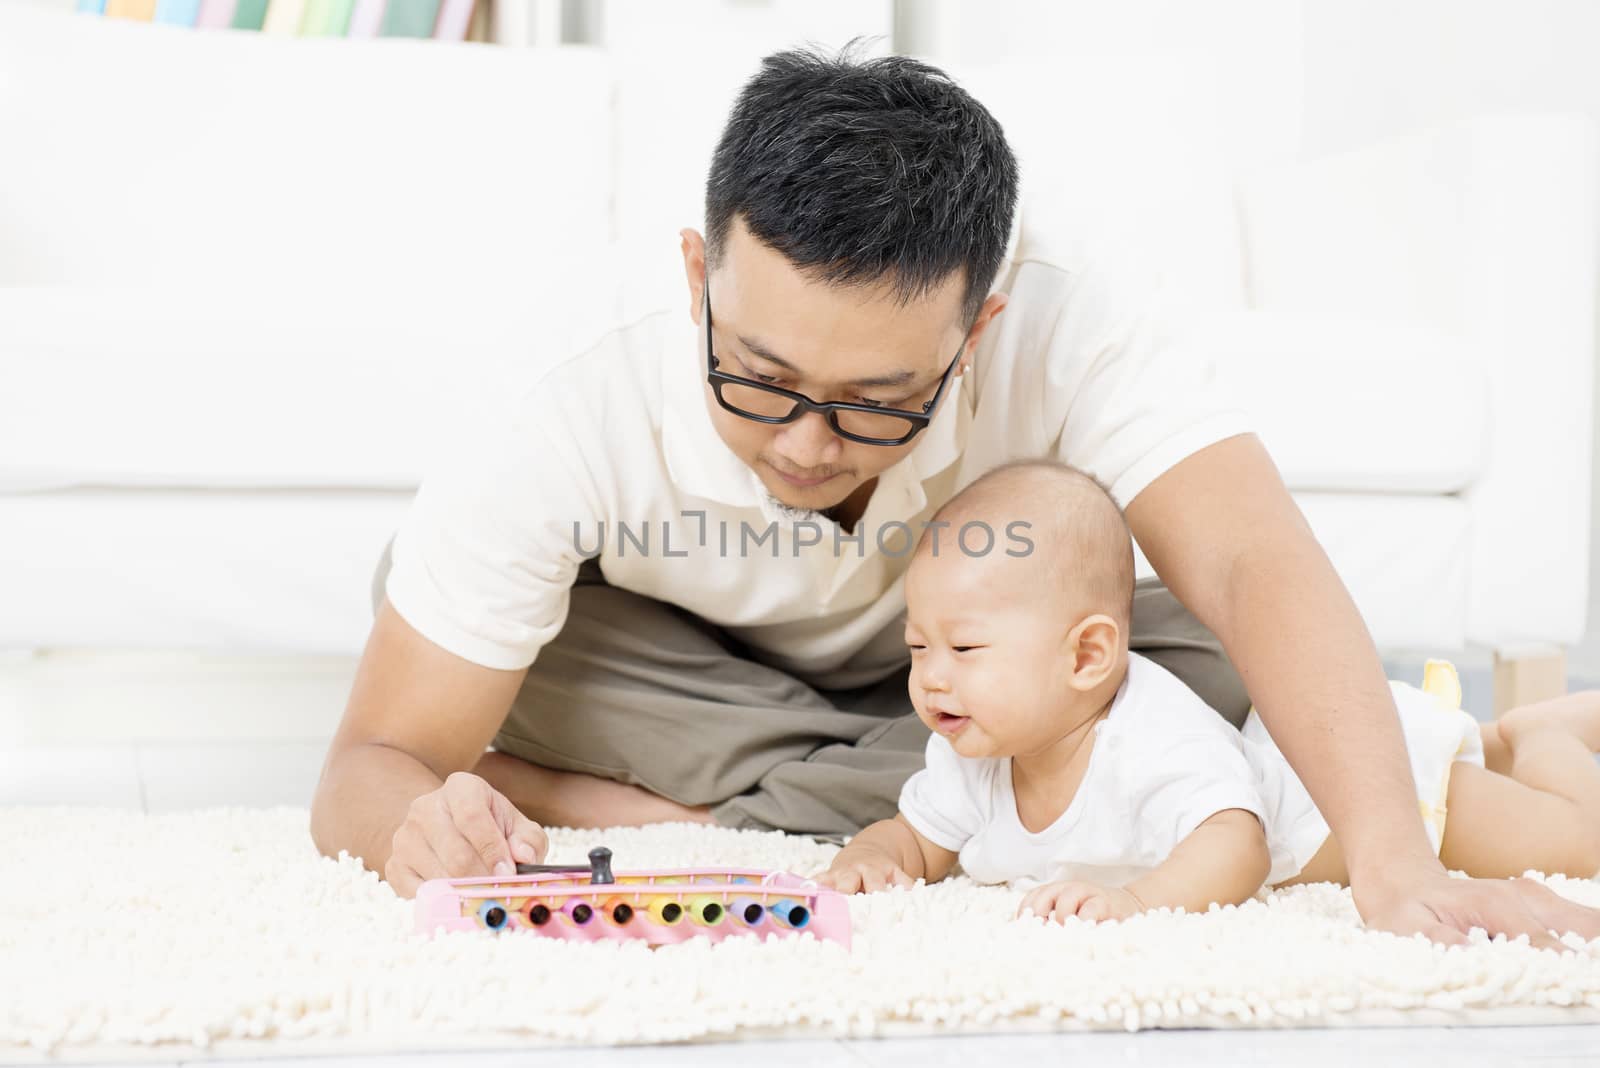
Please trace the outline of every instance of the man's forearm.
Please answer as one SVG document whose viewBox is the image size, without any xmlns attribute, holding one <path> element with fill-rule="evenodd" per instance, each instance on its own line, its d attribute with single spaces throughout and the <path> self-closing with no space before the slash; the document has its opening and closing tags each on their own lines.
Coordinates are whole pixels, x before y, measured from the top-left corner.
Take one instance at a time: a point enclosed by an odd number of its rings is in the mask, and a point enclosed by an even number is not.
<svg viewBox="0 0 1600 1068">
<path fill-rule="evenodd" d="M 1308 537 L 1301 546 L 1251 548 L 1241 553 L 1231 573 L 1229 606 L 1219 634 L 1263 721 L 1323 813 L 1343 849 L 1351 873 L 1401 859 L 1434 858 L 1417 811 L 1416 794 L 1398 718 L 1376 648 L 1357 609 L 1322 550 Z"/>
<path fill-rule="evenodd" d="M 393 747 L 361 744 L 332 753 L 319 782 L 312 805 L 311 828 L 314 843 L 325 856 L 336 856 L 342 850 L 363 859 L 367 867 L 382 875 L 391 853 L 393 835 L 404 821 L 413 800 L 440 788 L 442 780 L 419 760 Z"/>
</svg>

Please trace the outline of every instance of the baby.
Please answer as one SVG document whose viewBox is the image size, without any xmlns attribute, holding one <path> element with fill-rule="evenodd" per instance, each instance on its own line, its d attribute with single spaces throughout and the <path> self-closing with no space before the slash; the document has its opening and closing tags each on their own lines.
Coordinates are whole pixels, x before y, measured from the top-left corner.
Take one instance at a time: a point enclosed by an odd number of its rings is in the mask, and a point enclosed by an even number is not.
<svg viewBox="0 0 1600 1068">
<path fill-rule="evenodd" d="M 849 842 L 818 881 L 847 893 L 942 879 L 957 863 L 977 882 L 1037 882 L 1020 907 L 1050 919 L 1116 920 L 1150 909 L 1244 902 L 1262 887 L 1321 881 L 1349 883 L 1343 860 L 1327 824 L 1253 710 L 1238 732 L 1168 671 L 1128 649 L 1134 572 L 1130 532 L 1113 500 L 1090 477 L 1058 463 L 1024 462 L 996 468 L 942 508 L 920 543 L 906 578 L 911 702 L 931 730 L 924 768 L 904 784 L 897 817 L 870 825 Z M 1588 878 L 1600 868 L 1600 693 L 1584 693 L 1519 709 L 1482 728 L 1450 700 L 1395 682 L 1393 690 L 1429 835 L 1445 866 L 1477 876 L 1512 877 L 1530 869 Z M 966 555 L 954 542 L 963 525 L 980 521 L 999 533 L 1024 520 L 1031 553 L 1018 540 L 979 557 Z"/>
</svg>

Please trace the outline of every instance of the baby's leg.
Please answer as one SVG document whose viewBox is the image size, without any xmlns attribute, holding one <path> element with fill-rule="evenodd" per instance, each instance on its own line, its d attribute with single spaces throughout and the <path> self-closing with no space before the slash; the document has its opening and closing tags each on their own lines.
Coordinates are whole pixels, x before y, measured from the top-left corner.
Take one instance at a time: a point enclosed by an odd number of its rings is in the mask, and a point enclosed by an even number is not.
<svg viewBox="0 0 1600 1068">
<path fill-rule="evenodd" d="M 1513 747 L 1511 761 L 1516 779 L 1463 761 L 1454 764 L 1450 778 L 1441 860 L 1450 869 L 1485 878 L 1513 878 L 1528 870 L 1586 878 L 1600 872 L 1600 772 L 1587 749 L 1571 734 L 1555 730 Z"/>
<path fill-rule="evenodd" d="M 1600 868 L 1600 768 L 1592 755 L 1600 750 L 1600 691 L 1588 691 L 1513 709 L 1495 721 L 1481 725 L 1487 770 L 1462 762 L 1453 766 L 1446 803 L 1447 815 L 1441 858 L 1447 867 L 1481 877 L 1513 877 L 1529 870 L 1589 877 Z M 1337 841 L 1330 837 L 1300 874 L 1280 885 L 1329 881 L 1348 885 L 1347 865 Z"/>
<path fill-rule="evenodd" d="M 1485 753 L 1485 762 L 1490 771 L 1511 775 L 1511 748 L 1515 738 L 1546 729 L 1559 729 L 1581 740 L 1591 753 L 1600 752 L 1600 691 L 1586 691 L 1512 709 L 1496 720 L 1482 725 L 1481 730 Z"/>
</svg>

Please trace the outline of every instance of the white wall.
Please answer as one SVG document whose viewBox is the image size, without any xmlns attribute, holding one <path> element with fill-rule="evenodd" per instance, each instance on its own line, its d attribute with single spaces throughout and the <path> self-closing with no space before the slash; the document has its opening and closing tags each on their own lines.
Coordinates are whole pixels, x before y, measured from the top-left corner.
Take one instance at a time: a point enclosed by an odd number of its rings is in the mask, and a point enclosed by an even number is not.
<svg viewBox="0 0 1600 1068">
<path fill-rule="evenodd" d="M 1099 0 L 900 0 L 898 39 L 932 58 L 950 63 L 1041 60 L 1069 62 L 1073 53 L 1161 48 L 1196 50 L 1210 57 L 1221 78 L 1224 108 L 1230 113 L 1231 155 L 1245 169 L 1289 156 L 1315 157 L 1468 116 L 1501 111 L 1578 111 L 1600 120 L 1600 2 L 1593 0 Z M 1583 653 L 1590 675 L 1600 675 L 1600 580 L 1590 587 L 1590 638 Z M 1600 532 L 1600 447 L 1596 445 L 1595 529 Z M 1593 540 L 1591 574 L 1600 576 L 1599 536 Z"/>
<path fill-rule="evenodd" d="M 1301 0 L 1305 33 L 1304 152 L 1322 154 L 1424 126 L 1493 111 L 1580 111 L 1600 122 L 1600 2 L 1578 0 Z M 1574 660 L 1574 669 L 1592 676 L 1600 672 L 1600 581 L 1590 581 L 1590 638 Z M 1600 532 L 1600 444 L 1598 440 L 1592 528 Z M 1591 575 L 1600 576 L 1600 539 L 1591 542 Z M 1596 410 L 1600 410 L 1600 376 L 1596 376 Z"/>
</svg>

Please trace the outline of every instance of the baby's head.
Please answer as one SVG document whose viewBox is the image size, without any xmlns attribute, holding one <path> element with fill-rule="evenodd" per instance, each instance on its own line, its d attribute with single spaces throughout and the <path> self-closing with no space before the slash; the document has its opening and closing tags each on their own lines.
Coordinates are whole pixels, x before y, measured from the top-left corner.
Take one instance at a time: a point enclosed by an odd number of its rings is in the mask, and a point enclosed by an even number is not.
<svg viewBox="0 0 1600 1068">
<path fill-rule="evenodd" d="M 909 691 L 920 718 L 966 756 L 1024 756 L 1049 747 L 1111 701 L 1126 672 L 1128 632 L 1134 582 L 1133 539 L 1120 510 L 1101 486 L 1083 472 L 1053 461 L 1024 461 L 997 467 L 972 483 L 936 513 L 918 545 L 905 582 L 908 612 L 905 636 L 913 657 Z"/>
</svg>

